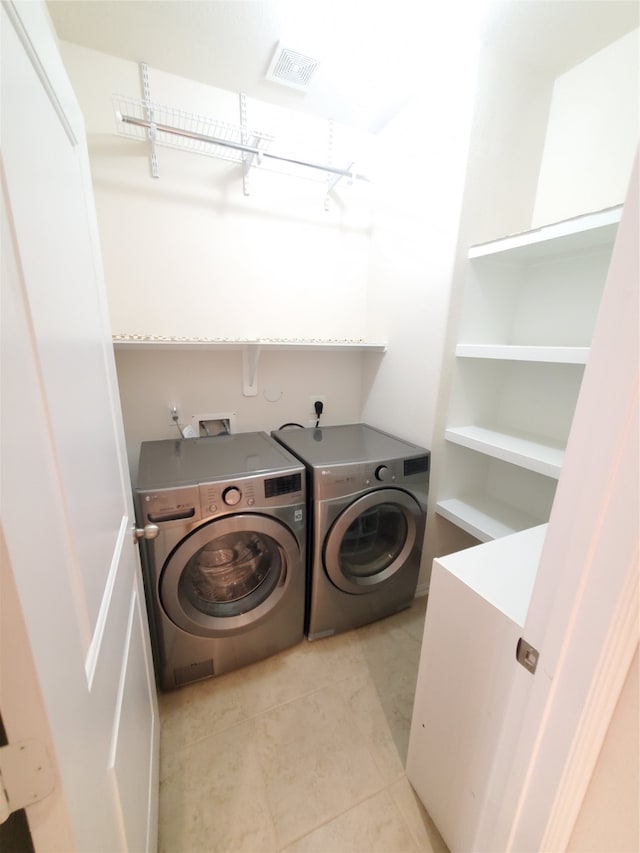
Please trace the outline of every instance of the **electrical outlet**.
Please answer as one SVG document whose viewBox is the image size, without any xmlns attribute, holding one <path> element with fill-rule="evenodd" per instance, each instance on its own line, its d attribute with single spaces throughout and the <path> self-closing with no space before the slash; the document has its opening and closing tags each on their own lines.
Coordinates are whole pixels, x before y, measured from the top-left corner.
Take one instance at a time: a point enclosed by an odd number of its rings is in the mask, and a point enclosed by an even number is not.
<svg viewBox="0 0 640 853">
<path fill-rule="evenodd" d="M 177 404 L 174 403 L 169 405 L 169 424 L 174 425 L 180 421 L 179 409 Z"/>
<path fill-rule="evenodd" d="M 326 396 L 321 394 L 317 394 L 309 397 L 309 411 L 308 413 L 310 417 L 314 418 L 314 425 L 317 418 L 315 409 L 315 405 L 316 401 L 322 402 L 323 406 L 323 414 L 326 413 L 327 405 Z"/>
</svg>

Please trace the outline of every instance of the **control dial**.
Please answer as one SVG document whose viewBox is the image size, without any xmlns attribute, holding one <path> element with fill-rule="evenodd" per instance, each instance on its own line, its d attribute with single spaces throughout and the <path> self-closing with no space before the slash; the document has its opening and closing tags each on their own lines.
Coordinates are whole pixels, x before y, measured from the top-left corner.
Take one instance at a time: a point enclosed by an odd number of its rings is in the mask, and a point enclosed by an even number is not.
<svg viewBox="0 0 640 853">
<path fill-rule="evenodd" d="M 391 473 L 387 465 L 381 465 L 376 468 L 375 475 L 376 479 L 383 482 L 389 480 L 391 477 Z"/>
<path fill-rule="evenodd" d="M 236 506 L 241 499 L 241 493 L 239 489 L 235 487 L 230 487 L 225 489 L 223 493 L 223 500 L 226 505 L 231 506 Z"/>
</svg>

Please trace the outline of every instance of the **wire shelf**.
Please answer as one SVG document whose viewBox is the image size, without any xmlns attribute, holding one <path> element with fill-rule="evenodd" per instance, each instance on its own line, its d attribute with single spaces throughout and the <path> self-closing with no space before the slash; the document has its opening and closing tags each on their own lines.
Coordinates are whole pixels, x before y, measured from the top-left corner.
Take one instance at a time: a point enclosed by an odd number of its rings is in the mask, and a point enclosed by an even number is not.
<svg viewBox="0 0 640 853">
<path fill-rule="evenodd" d="M 243 148 L 255 149 L 260 152 L 265 151 L 273 140 L 271 135 L 247 129 L 240 126 L 170 107 L 124 96 L 115 95 L 112 100 L 115 113 L 117 135 L 148 141 L 150 137 L 149 122 L 155 125 L 155 145 L 182 150 L 240 163 L 248 156 Z M 217 144 L 212 139 L 226 144 Z M 161 127 L 170 128 L 175 132 Z M 234 145 L 240 146 L 235 150 Z"/>
</svg>

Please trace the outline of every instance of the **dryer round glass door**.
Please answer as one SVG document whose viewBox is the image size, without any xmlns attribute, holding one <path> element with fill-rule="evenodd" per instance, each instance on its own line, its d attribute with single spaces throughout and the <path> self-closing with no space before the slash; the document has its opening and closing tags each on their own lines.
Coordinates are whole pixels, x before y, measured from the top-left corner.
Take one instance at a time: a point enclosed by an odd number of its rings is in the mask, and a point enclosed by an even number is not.
<svg viewBox="0 0 640 853">
<path fill-rule="evenodd" d="M 164 567 L 160 581 L 160 597 L 166 613 L 175 624 L 192 635 L 203 636 L 229 636 L 261 621 L 272 612 L 285 594 L 292 571 L 303 571 L 300 548 L 293 534 L 283 525 L 274 519 L 262 515 L 239 514 L 210 522 L 184 539 L 173 552 Z"/>
<path fill-rule="evenodd" d="M 418 502 L 407 493 L 396 489 L 381 489 L 363 496 L 354 501 L 335 520 L 325 540 L 324 549 L 324 559 L 325 569 L 332 582 L 343 591 L 358 594 L 368 593 L 388 582 L 404 567 L 416 547 L 418 531 L 421 527 L 422 511 Z"/>
</svg>

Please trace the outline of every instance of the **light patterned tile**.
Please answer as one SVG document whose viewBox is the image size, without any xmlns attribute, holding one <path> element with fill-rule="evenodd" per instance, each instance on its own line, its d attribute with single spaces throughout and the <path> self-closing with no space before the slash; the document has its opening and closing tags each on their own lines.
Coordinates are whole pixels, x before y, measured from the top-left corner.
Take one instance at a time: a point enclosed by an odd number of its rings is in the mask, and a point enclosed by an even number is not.
<svg viewBox="0 0 640 853">
<path fill-rule="evenodd" d="M 415 626 L 422 625 L 424 618 L 424 604 L 417 600 L 411 608 L 359 630 L 355 634 L 366 663 L 366 672 L 378 698 L 378 704 L 384 714 L 387 728 L 395 745 L 402 767 L 406 761 L 420 650 L 420 643 L 416 638 L 421 632 Z"/>
<path fill-rule="evenodd" d="M 260 760 L 266 783 L 268 798 L 279 844 L 283 846 L 298 838 L 384 787 L 383 779 L 372 757 L 368 744 L 336 687 L 329 687 L 274 709 L 256 719 Z"/>
<path fill-rule="evenodd" d="M 415 680 L 420 656 L 420 643 L 396 621 L 404 614 L 399 614 L 358 630 L 355 635 L 373 679 L 385 688 L 389 686 L 389 678 L 394 679 L 406 674 Z"/>
<path fill-rule="evenodd" d="M 358 727 L 366 739 L 374 761 L 386 785 L 404 775 L 404 763 L 399 749 L 394 738 L 394 721 L 390 720 L 381 698 L 365 670 L 352 680 L 341 685 L 342 696 L 352 713 Z"/>
<path fill-rule="evenodd" d="M 163 780 L 160 787 L 159 853 L 230 853 L 273 853 L 277 849 L 274 829 L 270 814 L 263 777 L 255 747 L 254 726 L 245 723 L 199 741 L 183 750 L 181 762 L 175 762 L 172 774 Z"/>
<path fill-rule="evenodd" d="M 244 696 L 241 689 L 243 680 L 250 677 L 250 667 L 221 676 L 201 681 L 170 692 L 159 694 L 159 703 L 161 726 L 161 765 L 160 776 L 162 780 L 171 774 L 176 761 L 180 761 L 183 749 L 204 738 L 233 726 L 247 718 Z"/>
<path fill-rule="evenodd" d="M 232 673 L 160 695 L 161 741 L 160 848 L 165 853 L 208 851 L 271 853 L 299 837 L 292 849 L 337 853 L 343 850 L 388 850 L 393 853 L 406 850 L 402 825 L 379 792 L 392 781 L 388 791 L 420 849 L 440 853 L 446 849 L 410 786 L 403 772 L 424 616 L 424 598 L 409 609 L 372 625 L 323 640 L 302 643 L 275 656 Z M 366 829 L 357 828 L 362 817 Z"/>
<path fill-rule="evenodd" d="M 387 791 L 382 791 L 339 816 L 287 847 L 285 853 L 417 853 L 418 849 L 398 809 Z"/>
<path fill-rule="evenodd" d="M 415 598 L 411 608 L 403 613 L 404 618 L 400 623 L 402 627 L 420 647 L 421 646 L 423 637 L 425 615 L 428 602 L 428 596 L 425 595 Z"/>
<path fill-rule="evenodd" d="M 421 853 L 449 853 L 448 849 L 438 830 L 407 779 L 403 778 L 399 780 L 388 789 L 403 817 Z"/>
<path fill-rule="evenodd" d="M 242 684 L 243 701 L 249 715 L 253 716 L 345 679 L 354 678 L 365 666 L 361 649 L 351 632 L 334 637 L 312 642 L 306 640 L 289 650 L 252 666 Z"/>
</svg>

